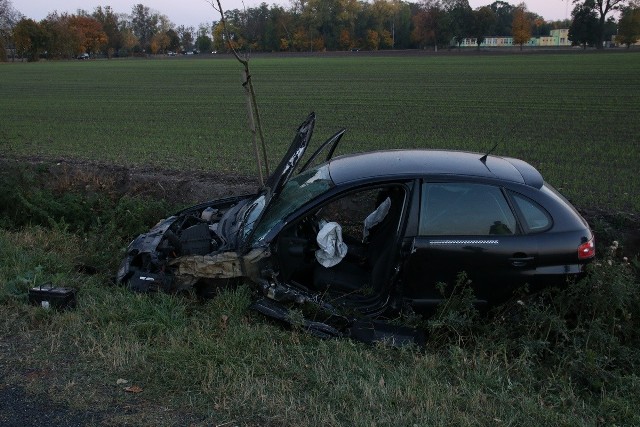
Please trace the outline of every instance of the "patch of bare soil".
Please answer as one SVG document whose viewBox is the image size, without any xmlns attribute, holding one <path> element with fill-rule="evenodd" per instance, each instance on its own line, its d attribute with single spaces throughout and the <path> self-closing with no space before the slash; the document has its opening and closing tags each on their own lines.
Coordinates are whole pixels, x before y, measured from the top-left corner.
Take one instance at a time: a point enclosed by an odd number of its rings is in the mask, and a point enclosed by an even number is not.
<svg viewBox="0 0 640 427">
<path fill-rule="evenodd" d="M 255 193 L 260 185 L 255 177 L 226 175 L 213 173 L 191 171 L 161 170 L 149 168 L 131 167 L 68 158 L 58 159 L 50 159 L 38 157 L 20 158 L 0 157 L 0 168 L 11 166 L 31 168 L 36 172 L 37 178 L 44 187 L 59 191 L 79 191 L 85 193 L 105 193 L 115 196 L 142 196 L 163 199 L 174 205 L 189 205 L 209 200 L 236 195 Z"/>
</svg>

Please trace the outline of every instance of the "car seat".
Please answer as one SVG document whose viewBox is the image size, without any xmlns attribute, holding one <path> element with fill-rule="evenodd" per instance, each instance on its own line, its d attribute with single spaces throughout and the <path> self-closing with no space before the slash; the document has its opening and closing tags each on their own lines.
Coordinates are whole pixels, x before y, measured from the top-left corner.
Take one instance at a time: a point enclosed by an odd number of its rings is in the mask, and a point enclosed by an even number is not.
<svg viewBox="0 0 640 427">
<path fill-rule="evenodd" d="M 404 202 L 404 193 L 400 186 L 382 190 L 377 199 L 376 207 L 388 197 L 392 200 L 388 213 L 382 221 L 370 229 L 366 249 L 366 258 L 364 263 L 356 263 L 346 259 L 337 265 L 329 268 L 325 268 L 319 264 L 314 267 L 314 288 L 321 290 L 326 290 L 332 292 L 367 294 L 371 292 L 378 293 L 384 288 L 389 278 L 390 266 L 395 247 L 395 240 Z"/>
</svg>

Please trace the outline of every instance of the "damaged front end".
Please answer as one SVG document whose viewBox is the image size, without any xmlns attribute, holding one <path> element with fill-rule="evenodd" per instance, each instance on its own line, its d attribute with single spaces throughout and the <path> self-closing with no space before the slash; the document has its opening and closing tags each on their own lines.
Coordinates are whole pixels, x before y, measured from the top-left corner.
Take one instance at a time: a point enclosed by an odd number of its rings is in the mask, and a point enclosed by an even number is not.
<svg viewBox="0 0 640 427">
<path fill-rule="evenodd" d="M 231 279 L 244 277 L 255 278 L 257 273 L 256 263 L 269 254 L 267 249 L 258 249 L 243 256 L 238 250 L 241 220 L 256 196 L 241 196 L 204 204 L 188 209 L 161 221 L 148 232 L 139 236 L 131 242 L 116 278 L 118 283 L 126 284 L 132 290 L 138 292 L 179 292 L 193 289 L 198 290 L 210 289 Z"/>
<path fill-rule="evenodd" d="M 263 188 L 257 194 L 236 197 L 205 203 L 187 209 L 161 221 L 147 233 L 140 235 L 129 245 L 126 256 L 117 274 L 117 283 L 126 283 L 133 291 L 144 292 L 162 291 L 175 292 L 213 286 L 230 279 L 245 277 L 254 281 L 259 280 L 256 264 L 268 254 L 268 250 L 262 248 L 252 249 L 248 243 L 256 225 L 269 206 L 277 197 L 300 161 L 310 140 L 315 122 L 315 116 L 313 112 L 299 127 L 289 150 Z"/>
<path fill-rule="evenodd" d="M 327 298 L 326 291 L 312 290 L 298 283 L 286 272 L 298 263 L 293 258 L 307 254 L 316 235 L 281 237 L 282 243 L 277 242 L 278 233 L 285 225 L 289 214 L 331 190 L 333 185 L 326 166 L 304 170 L 318 154 L 318 150 L 294 177 L 294 172 L 304 153 L 312 134 L 315 118 L 312 113 L 299 128 L 289 150 L 263 188 L 255 194 L 228 198 L 201 204 L 184 210 L 161 221 L 146 233 L 139 236 L 131 242 L 117 275 L 117 282 L 136 292 L 193 292 L 202 297 L 213 297 L 219 289 L 245 282 L 252 283 L 257 296 L 251 308 L 265 315 L 290 325 L 299 326 L 319 337 L 350 337 L 366 342 L 383 341 L 396 345 L 420 342 L 419 336 L 414 329 L 392 326 L 385 322 L 373 320 L 382 310 L 358 313 L 357 307 L 334 304 Z M 345 130 L 341 130 L 321 146 L 328 147 L 331 155 Z M 283 251 L 283 242 L 287 242 L 292 258 L 276 260 L 278 250 Z"/>
</svg>

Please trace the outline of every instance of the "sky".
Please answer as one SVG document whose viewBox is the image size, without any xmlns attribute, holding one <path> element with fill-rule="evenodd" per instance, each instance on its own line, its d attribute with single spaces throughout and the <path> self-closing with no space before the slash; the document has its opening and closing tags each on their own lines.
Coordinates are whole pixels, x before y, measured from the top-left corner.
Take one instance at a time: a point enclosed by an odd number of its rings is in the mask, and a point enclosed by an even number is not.
<svg viewBox="0 0 640 427">
<path fill-rule="evenodd" d="M 151 9 L 167 16 L 176 25 L 192 26 L 197 28 L 200 23 L 208 23 L 220 18 L 207 0 L 64 0 L 12 0 L 13 7 L 27 17 L 39 21 L 45 18 L 47 14 L 54 11 L 71 13 L 75 13 L 79 8 L 91 12 L 98 6 L 110 5 L 116 13 L 130 13 L 134 4 L 141 3 Z M 538 14 L 548 21 L 570 18 L 571 0 L 524 0 L 529 10 Z M 223 8 L 228 9 L 257 7 L 262 0 L 245 0 L 243 5 L 243 0 L 221 0 Z M 490 4 L 495 0 L 469 0 L 469 4 L 474 8 Z M 279 4 L 286 8 L 290 6 L 290 0 L 264 0 L 268 4 Z M 513 5 L 519 4 L 522 0 L 505 0 Z M 420 0 L 411 0 L 416 3 Z"/>
</svg>

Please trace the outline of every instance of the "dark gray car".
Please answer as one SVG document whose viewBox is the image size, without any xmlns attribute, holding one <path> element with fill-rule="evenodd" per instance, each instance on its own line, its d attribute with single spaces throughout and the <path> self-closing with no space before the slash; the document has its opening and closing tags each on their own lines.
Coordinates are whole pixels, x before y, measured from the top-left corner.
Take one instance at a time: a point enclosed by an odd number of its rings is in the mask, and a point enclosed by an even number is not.
<svg viewBox="0 0 640 427">
<path fill-rule="evenodd" d="M 479 305 L 502 301 L 525 283 L 534 288 L 566 283 L 568 277 L 580 277 L 584 267 L 595 255 L 594 239 L 588 225 L 566 199 L 544 181 L 538 170 L 521 160 L 484 154 L 439 150 L 390 150 L 331 157 L 344 129 L 325 142 L 302 167 L 297 170 L 311 137 L 316 117 L 312 114 L 299 128 L 291 147 L 264 187 L 255 194 L 202 203 L 163 220 L 150 231 L 137 237 L 130 245 L 116 279 L 138 292 L 194 290 L 206 295 L 241 278 L 254 284 L 257 296 L 254 309 L 288 323 L 291 308 L 304 311 L 306 328 L 322 336 L 355 336 L 368 341 L 379 339 L 413 340 L 413 333 L 376 321 L 380 316 L 405 309 L 427 311 L 443 300 L 436 284 L 453 282 L 462 270 L 469 276 Z M 328 152 L 321 163 L 313 167 L 323 149 Z"/>
</svg>

